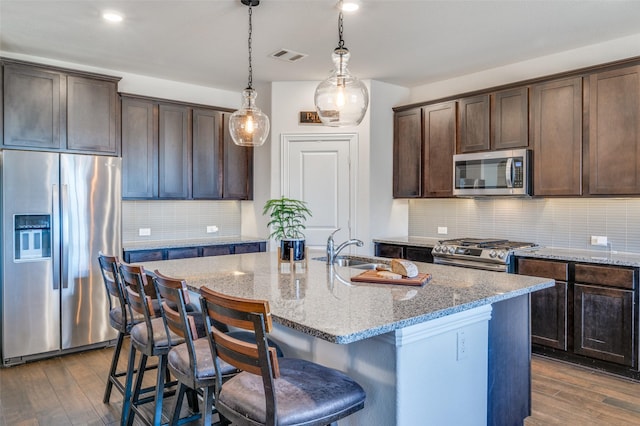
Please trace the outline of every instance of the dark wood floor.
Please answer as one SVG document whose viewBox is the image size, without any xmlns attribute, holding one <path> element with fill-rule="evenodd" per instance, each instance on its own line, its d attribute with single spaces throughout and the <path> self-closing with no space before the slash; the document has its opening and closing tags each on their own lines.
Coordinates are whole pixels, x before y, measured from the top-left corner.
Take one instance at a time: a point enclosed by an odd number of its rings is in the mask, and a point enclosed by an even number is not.
<svg viewBox="0 0 640 426">
<path fill-rule="evenodd" d="M 122 402 L 121 396 L 117 391 L 113 392 L 110 405 L 102 403 L 105 380 L 113 349 L 108 348 L 69 355 L 8 368 L 0 368 L 0 426 L 55 425 L 113 425 L 118 423 Z M 588 369 L 535 356 L 532 363 L 533 381 L 532 391 L 533 415 L 525 421 L 525 426 L 550 425 L 640 425 L 640 383 L 608 375 Z"/>
</svg>

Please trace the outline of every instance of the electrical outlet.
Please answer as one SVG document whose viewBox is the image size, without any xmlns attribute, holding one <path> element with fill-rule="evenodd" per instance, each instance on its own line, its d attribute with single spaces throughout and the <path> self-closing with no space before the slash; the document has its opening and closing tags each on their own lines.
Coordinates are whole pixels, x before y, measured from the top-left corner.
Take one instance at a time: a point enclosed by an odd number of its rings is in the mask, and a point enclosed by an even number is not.
<svg viewBox="0 0 640 426">
<path fill-rule="evenodd" d="M 468 351 L 465 333 L 464 331 L 460 331 L 458 332 L 457 333 L 457 359 L 458 361 L 463 359 L 467 357 L 467 349 Z"/>
<path fill-rule="evenodd" d="M 215 233 L 219 230 L 217 226 L 213 225 L 211 226 L 207 226 L 206 228 L 206 232 L 209 233 Z"/>
<path fill-rule="evenodd" d="M 446 227 L 438 226 L 437 231 L 438 234 L 445 235 L 448 233 L 448 228 Z"/>
<path fill-rule="evenodd" d="M 150 236 L 151 234 L 151 228 L 139 228 L 139 236 Z"/>
<path fill-rule="evenodd" d="M 607 246 L 608 244 L 608 238 L 605 236 L 591 236 L 591 245 L 594 246 Z"/>
</svg>

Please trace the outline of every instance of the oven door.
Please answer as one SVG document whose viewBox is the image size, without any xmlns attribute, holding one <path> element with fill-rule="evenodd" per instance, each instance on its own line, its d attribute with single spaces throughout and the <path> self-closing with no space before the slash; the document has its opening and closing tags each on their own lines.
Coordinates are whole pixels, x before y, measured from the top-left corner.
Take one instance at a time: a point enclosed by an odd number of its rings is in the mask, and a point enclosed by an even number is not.
<svg viewBox="0 0 640 426">
<path fill-rule="evenodd" d="M 454 155 L 454 160 L 453 164 L 454 170 L 453 194 L 459 196 L 506 195 L 530 195 L 530 151 L 526 149 L 515 150 L 497 151 Z"/>
</svg>

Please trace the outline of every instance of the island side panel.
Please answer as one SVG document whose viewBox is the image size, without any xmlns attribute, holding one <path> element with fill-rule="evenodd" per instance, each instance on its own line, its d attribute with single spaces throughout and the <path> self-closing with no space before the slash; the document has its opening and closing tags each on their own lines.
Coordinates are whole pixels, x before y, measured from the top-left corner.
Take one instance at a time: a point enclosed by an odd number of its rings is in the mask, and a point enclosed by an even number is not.
<svg viewBox="0 0 640 426">
<path fill-rule="evenodd" d="M 493 304 L 492 318 L 489 324 L 489 353 L 488 412 L 487 425 L 492 426 L 523 424 L 523 420 L 531 414 L 531 374 L 530 295 L 527 294 Z"/>
</svg>

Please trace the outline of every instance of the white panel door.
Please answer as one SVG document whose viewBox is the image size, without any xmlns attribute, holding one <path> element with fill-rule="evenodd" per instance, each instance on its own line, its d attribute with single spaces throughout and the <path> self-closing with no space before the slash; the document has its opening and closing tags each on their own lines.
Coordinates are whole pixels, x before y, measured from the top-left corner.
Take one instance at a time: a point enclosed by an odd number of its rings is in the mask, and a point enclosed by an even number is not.
<svg viewBox="0 0 640 426">
<path fill-rule="evenodd" d="M 329 234 L 338 228 L 342 229 L 334 236 L 336 243 L 349 239 L 355 230 L 352 222 L 355 196 L 355 185 L 352 177 L 351 160 L 357 149 L 355 135 L 288 135 L 283 138 L 285 163 L 283 178 L 283 192 L 287 197 L 305 200 L 313 215 L 307 222 L 305 233 L 307 246 L 325 247 Z"/>
</svg>

